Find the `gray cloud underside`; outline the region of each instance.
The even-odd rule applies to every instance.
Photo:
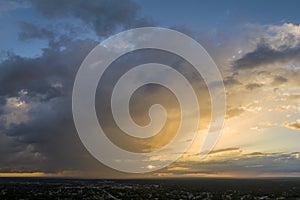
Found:
[[[253,51],[246,54],[241,58],[237,60],[233,63],[233,67],[236,69],[249,69],[259,67],[265,65],[276,63],[282,63],[287,62],[293,60],[299,60],[300,52],[300,46],[292,47],[292,48],[288,46],[284,46],[279,49],[275,49],[270,47],[269,44],[268,44],[263,41],[258,44],[256,49]]]
[[[30,1],[41,14],[50,19],[54,18],[73,17],[80,20],[85,23],[90,24],[95,31],[99,36],[105,36],[112,33],[116,28],[125,27],[125,28],[132,27],[136,27],[149,25],[153,25],[153,21],[148,19],[143,18],[138,16],[139,9],[140,9],[138,4],[129,0],[100,0],[96,1],[90,0],[75,0],[77,1],[69,0],[60,0],[46,1],[32,0]]]
[[[238,173],[243,174],[247,177],[247,173],[256,175],[265,174],[270,174],[283,173],[287,174],[292,173],[300,173],[300,169],[298,167],[300,163],[299,157],[300,153],[299,152],[285,153],[265,153],[257,152],[249,154],[241,154],[242,150],[237,148],[230,148],[226,149],[222,149],[212,154],[231,152],[235,151],[235,155],[229,159],[227,156],[221,157],[217,160],[206,162],[197,161],[183,162],[177,162],[168,168],[158,172],[163,173],[171,173],[175,175],[179,175],[200,174],[202,173],[207,174],[212,174],[233,173]],[[168,170],[173,168],[175,170]]]

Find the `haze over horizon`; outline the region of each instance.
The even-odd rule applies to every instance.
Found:
[[[188,1],[104,0],[97,1],[69,0],[40,1],[36,0],[0,0],[0,177],[20,176],[37,177],[125,178],[178,177],[300,177],[300,171],[300,13],[298,12],[299,2],[292,0],[285,2],[276,0],[260,1],[200,1],[192,0]],[[127,63],[133,63],[140,58],[157,58],[161,56],[173,60],[174,66],[192,78],[192,85],[196,88],[201,111],[200,124],[196,137],[188,151],[178,160],[166,168],[146,174],[130,174],[117,171],[103,165],[90,155],[81,142],[74,125],[72,113],[72,90],[76,74],[83,60],[95,46],[115,33],[132,28],[145,27],[149,26],[170,28],[186,34],[196,40],[206,49],[217,65],[223,78],[227,97],[227,113],[221,136],[216,145],[206,158],[199,159],[199,150],[210,122],[210,105],[209,94],[201,78],[194,77],[194,71],[189,70],[189,64],[175,59],[171,55],[153,52],[147,57],[141,51],[137,58],[133,56],[116,63],[113,69],[107,72],[109,76],[103,80],[104,92],[98,88],[96,98],[96,110],[106,114],[108,105],[102,103],[107,90],[119,73],[118,68]],[[166,106],[171,120],[158,135],[148,140],[135,140],[119,133],[109,116],[102,122],[110,134],[106,135],[118,146],[134,152],[146,152],[160,148],[173,138],[173,131],[178,128],[179,113],[177,109],[178,103],[169,91],[155,86],[139,88],[130,105],[133,118],[137,123],[146,125],[149,121],[147,113],[148,106],[157,101]],[[155,159],[161,162],[169,158],[167,154]],[[171,153],[176,154],[176,149],[171,149]]]

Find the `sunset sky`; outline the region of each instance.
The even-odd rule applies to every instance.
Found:
[[[300,176],[300,23],[299,0],[279,1],[275,0],[257,1],[214,1],[131,0],[101,0],[97,1],[69,0],[40,1],[36,0],[0,0],[0,176],[45,176],[101,178],[156,177],[255,177],[286,176]],[[198,154],[210,121],[210,103],[207,90],[201,78],[192,79],[192,84],[197,90],[201,114],[200,125],[196,137],[187,153],[171,165],[163,169],[145,174],[129,174],[110,169],[92,157],[80,141],[74,125],[72,113],[72,90],[75,77],[80,65],[89,52],[99,43],[114,34],[127,29],[147,26],[155,26],[173,29],[186,34],[201,44],[215,61],[223,77],[227,101],[227,112],[222,134],[215,147],[206,158],[200,159]],[[160,148],[171,139],[179,121],[178,103],[169,91],[152,87],[138,91],[131,105],[133,118],[138,123],[144,124],[148,121],[147,107],[158,100],[170,110],[170,121],[158,135],[148,140],[133,139],[118,132],[108,114],[102,123],[108,131],[107,135],[115,144],[130,151],[145,152]],[[105,88],[109,88],[118,72],[118,68],[128,61],[125,59],[108,73],[108,77],[102,81]],[[108,106],[102,101],[106,93],[98,90],[96,101],[96,110],[106,114]],[[185,64],[178,63],[173,66],[180,69],[189,76],[194,76]],[[162,56],[155,52],[151,52],[151,58]],[[160,161],[168,158],[167,154],[156,159]],[[162,55],[173,60],[172,56]],[[139,58],[143,58],[144,54],[140,53]],[[174,148],[171,153],[177,153]]]

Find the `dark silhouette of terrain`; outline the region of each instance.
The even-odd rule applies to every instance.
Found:
[[[13,199],[28,199],[32,200],[39,199],[300,199],[300,178],[278,178],[256,179],[231,179],[217,178],[167,179],[141,179],[119,180],[63,179],[39,178],[0,178],[0,200]]]

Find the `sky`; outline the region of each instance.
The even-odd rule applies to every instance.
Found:
[[[300,176],[300,78],[300,14],[298,10],[300,4],[297,0],[280,1],[274,0],[258,1],[201,1],[191,0],[187,1],[108,0],[61,0],[46,1],[32,0],[0,0],[0,176],[29,176],[103,178],[196,177],[257,177]],[[192,78],[191,84],[196,91],[200,108],[200,124],[193,142],[187,152],[174,163],[160,170],[144,174],[123,173],[108,167],[96,160],[85,148],[78,136],[72,116],[72,90],[76,74],[83,60],[94,47],[112,35],[128,29],[148,26],[169,28],[186,34],[201,44],[211,56],[220,70],[225,87],[227,106],[227,112],[221,136],[213,150],[204,159],[200,159],[198,152],[210,123],[211,111],[208,91],[201,78]],[[174,130],[178,128],[179,114],[178,103],[170,91],[152,86],[139,89],[134,95],[130,107],[135,122],[146,125],[148,121],[148,107],[155,102],[160,102],[168,111],[168,122],[156,137],[144,140],[133,138],[123,134],[116,126],[108,109],[110,104],[106,98],[112,85],[128,65],[139,62],[139,59],[157,59],[162,58],[176,64],[172,66],[191,78],[195,73],[186,62],[180,61],[165,53],[151,51],[126,58],[115,64],[102,82],[104,90],[98,87],[96,97],[96,110],[104,116],[101,124],[107,132],[107,137],[120,147],[133,152],[147,152],[164,146],[174,135]],[[156,160],[163,162],[170,155],[164,154]],[[171,149],[169,153],[175,154],[177,149]]]

